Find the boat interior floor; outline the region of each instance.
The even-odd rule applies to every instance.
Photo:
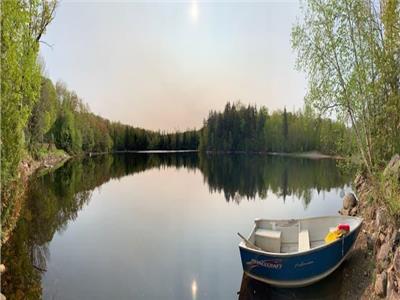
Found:
[[[357,220],[334,217],[322,217],[300,220],[285,220],[281,221],[261,220],[255,220],[256,224],[249,239],[253,244],[265,251],[273,253],[291,253],[307,251],[325,244],[325,237],[330,231],[335,230],[339,223],[345,222],[350,225],[350,228],[357,226]]]

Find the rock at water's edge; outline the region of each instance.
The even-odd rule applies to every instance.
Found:
[[[347,210],[350,210],[357,205],[357,201],[356,198],[353,193],[349,193],[345,195],[343,199],[343,208]]]

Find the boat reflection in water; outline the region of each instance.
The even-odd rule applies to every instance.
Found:
[[[346,268],[346,260],[340,267],[329,276],[315,284],[300,288],[280,288],[274,287],[260,281],[258,281],[250,277],[243,273],[241,285],[238,297],[239,300],[267,300],[272,299],[277,300],[308,299],[306,300],[315,299],[320,299],[335,300],[340,298],[340,287],[342,286],[343,276],[343,268]]]

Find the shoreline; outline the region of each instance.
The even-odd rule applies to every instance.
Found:
[[[76,156],[72,156],[63,151],[62,152],[56,153],[52,152],[42,158],[38,160],[28,157],[22,160],[20,164],[20,170],[22,175],[21,178],[23,180],[29,180],[29,178],[39,172],[39,175],[49,172],[56,169],[60,167],[67,161]]]
[[[345,160],[348,158],[338,155],[330,155],[322,153],[317,151],[299,152],[279,152],[257,151],[202,151],[193,149],[189,150],[124,150],[105,152],[91,152],[83,153],[71,156],[71,158],[80,157],[89,157],[101,155],[114,154],[124,154],[128,153],[139,154],[165,154],[188,153],[201,153],[209,155],[219,155],[223,154],[230,155],[243,155],[241,154],[254,155],[279,156],[286,157],[303,158],[317,160],[324,159]]]
[[[14,181],[10,182],[8,186],[2,190],[2,210],[6,211],[2,221],[2,227],[1,244],[6,243],[13,231],[20,217],[20,213],[23,206],[26,195],[28,189],[29,181],[36,176],[40,176],[55,170],[63,165],[67,161],[73,157],[62,151],[57,151],[55,152],[51,152],[47,155],[39,160],[35,160],[31,157],[27,156],[20,162],[19,169],[19,176]]]
[[[354,180],[353,185],[353,189],[356,196],[356,203],[354,207],[345,207],[345,200],[340,213],[343,215],[357,215],[364,219],[361,230],[354,247],[351,255],[343,269],[344,275],[346,279],[342,288],[343,293],[342,298],[347,299],[384,299],[400,300],[400,232],[398,224],[395,219],[390,213],[384,199],[387,195],[384,190],[377,192],[376,183],[374,184],[368,177],[358,174]],[[400,180],[400,156],[394,156],[387,166],[383,173],[385,189],[390,189],[391,180]]]

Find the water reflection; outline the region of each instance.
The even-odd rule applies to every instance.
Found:
[[[341,281],[343,280],[342,271],[343,266],[341,266],[327,278],[324,279],[317,284],[300,288],[294,288],[288,289],[272,287],[266,284],[251,278],[244,274],[243,275],[242,281],[239,293],[239,300],[267,300],[271,299],[278,300],[320,300],[318,299],[334,300],[340,298],[340,291]]]
[[[257,195],[262,199],[266,199],[269,191],[278,196],[285,201],[287,197],[293,195],[303,200],[305,207],[311,202],[311,190],[315,188],[318,192],[322,190],[328,191],[332,188],[342,187],[349,181],[349,177],[341,173],[334,160],[315,160],[285,157],[274,157],[259,155],[244,155],[214,155],[200,156],[199,167],[211,191],[223,192],[227,201],[232,201],[239,202],[243,199],[255,199]]]
[[[201,156],[192,153],[170,154],[134,154],[106,155],[71,161],[57,171],[31,181],[26,203],[16,228],[9,242],[2,247],[2,259],[8,270],[2,277],[1,284],[2,290],[8,299],[40,299],[42,295],[42,275],[46,270],[50,255],[48,247],[55,234],[65,231],[68,224],[77,218],[78,214],[89,202],[95,189],[111,179],[119,179],[125,176],[142,172],[156,168],[183,168],[195,172],[200,171],[211,193],[222,192],[227,202],[233,201],[239,203],[244,199],[266,199],[270,192],[284,201],[290,196],[294,196],[302,201],[304,208],[310,204],[313,190],[324,191],[345,186],[350,177],[341,174],[333,161],[327,160],[319,161],[251,155],[221,155]],[[199,293],[197,280],[193,279],[191,286],[192,299],[196,299]]]
[[[317,284],[299,288],[277,288],[251,278],[244,274],[243,275],[239,293],[239,300],[266,300],[270,299],[279,300],[317,300],[322,299],[329,300],[333,300],[345,298],[344,293],[341,288],[343,279],[343,270],[349,267],[347,259],[341,266],[330,275],[317,283]]]
[[[197,299],[197,284],[196,280],[193,280],[192,283],[191,288],[192,294],[192,298],[193,300]]]

